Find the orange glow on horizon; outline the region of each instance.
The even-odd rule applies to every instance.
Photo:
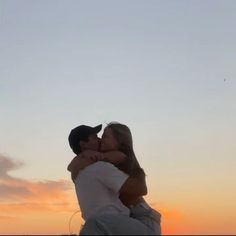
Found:
[[[72,182],[63,180],[53,181],[32,181],[19,178],[14,178],[8,175],[7,170],[8,166],[15,166],[6,158],[2,156],[2,162],[6,166],[5,170],[1,164],[0,169],[0,201],[0,234],[61,234],[78,233],[82,223],[84,223],[79,212],[74,216],[72,222],[72,232],[69,232],[69,221],[71,217],[79,208],[73,184]],[[162,219],[161,225],[163,234],[235,234],[235,208],[230,204],[234,199],[231,195],[228,197],[229,201],[223,198],[224,194],[220,200],[222,203],[215,207],[217,202],[214,196],[219,196],[220,193],[211,191],[209,195],[204,194],[201,198],[201,189],[198,189],[198,195],[191,194],[189,198],[181,198],[182,202],[177,197],[171,201],[170,197],[167,202],[156,203],[154,197],[149,197],[148,201],[152,207],[161,213]]]

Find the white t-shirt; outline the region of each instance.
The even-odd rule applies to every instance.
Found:
[[[128,176],[113,165],[109,163],[105,162],[99,161],[87,167],[79,173],[75,181],[76,192],[80,207],[83,219],[86,221],[89,218],[96,215],[109,214],[118,214],[129,215],[129,209],[123,205],[119,198],[119,191],[123,184],[127,180]]]

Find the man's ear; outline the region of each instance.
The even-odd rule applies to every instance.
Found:
[[[85,149],[86,147],[86,142],[82,141],[79,142],[79,143],[81,150]]]

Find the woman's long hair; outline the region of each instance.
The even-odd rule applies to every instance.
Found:
[[[126,162],[122,163],[117,166],[118,168],[126,173],[130,176],[145,176],[145,174],[143,170],[140,166],[134,152],[133,148],[133,144],[132,135],[130,130],[126,125],[115,122],[112,122],[108,124],[106,128],[110,128],[112,132],[113,135],[117,141],[118,145],[118,150],[122,152],[126,155]]]

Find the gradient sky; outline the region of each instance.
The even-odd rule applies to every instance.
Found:
[[[0,233],[46,233],[68,233],[68,222],[70,217],[78,208],[76,197],[66,168],[73,155],[66,140],[71,129],[80,124],[96,125],[101,123],[105,126],[109,121],[118,121],[126,124],[132,129],[136,154],[147,175],[149,193],[146,199],[163,214],[163,233],[178,234],[236,234],[236,176],[235,172],[236,160],[236,80],[236,1],[223,0],[149,1],[142,0],[96,1],[78,1],[44,0],[40,1],[20,0],[0,0],[0,196]],[[73,220],[73,230],[77,230],[82,222],[78,213]],[[11,223],[18,227],[10,227]]]

